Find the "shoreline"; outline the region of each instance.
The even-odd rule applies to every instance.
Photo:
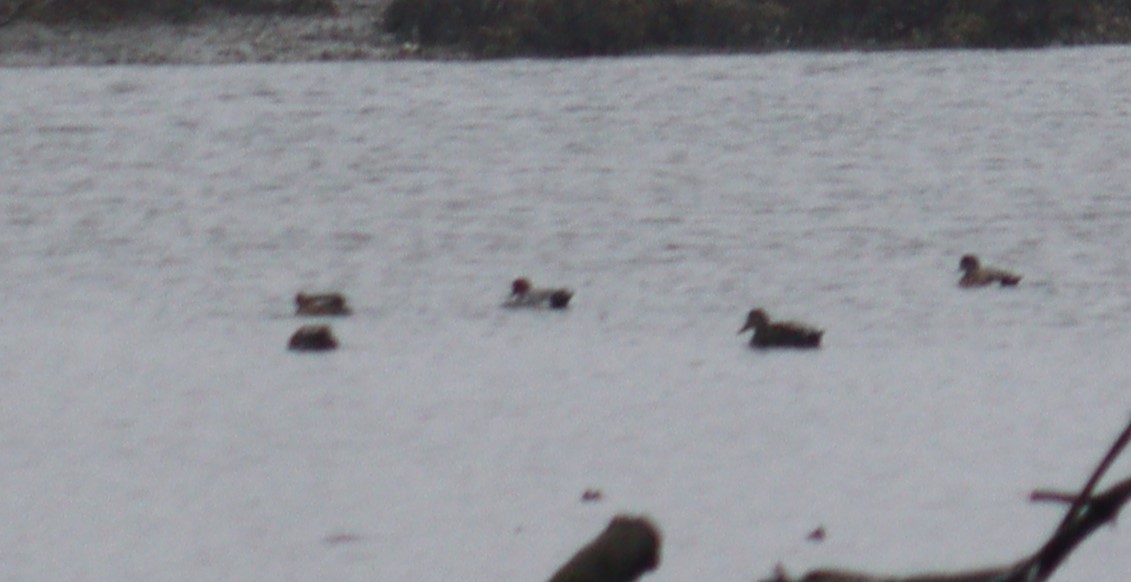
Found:
[[[408,59],[454,61],[489,59],[496,57],[470,54],[453,45],[427,46],[401,42],[405,36],[384,31],[381,25],[382,13],[392,0],[337,0],[334,15],[233,14],[217,8],[204,9],[198,18],[180,24],[151,18],[108,24],[49,24],[27,20],[9,20],[0,24],[0,68],[135,65],[214,65],[264,63],[374,62]],[[935,50],[1020,50],[1126,44],[1113,38],[1098,38],[1093,43],[1055,42],[1041,46],[917,46],[905,40],[880,43],[866,39],[855,42],[843,36],[832,43],[732,48],[681,46],[655,46],[616,53],[500,54],[501,58],[543,58],[558,59],[676,54],[763,54],[783,51],[800,52],[875,52]]]
[[[175,24],[157,21],[143,21],[101,25],[68,24],[54,25],[21,21],[10,22],[0,27],[0,67],[94,66],[127,64],[150,65],[205,65],[251,63],[295,63],[299,62],[389,60],[405,56],[405,49],[378,27],[380,10],[385,0],[339,1],[339,14],[323,16],[234,15],[220,11],[208,11],[197,21]]]

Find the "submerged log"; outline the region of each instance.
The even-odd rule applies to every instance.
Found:
[[[662,538],[657,528],[647,518],[624,515],[618,515],[612,519],[609,525],[598,537],[582,548],[550,578],[550,582],[634,582],[646,573],[657,568],[660,561],[660,549]]]

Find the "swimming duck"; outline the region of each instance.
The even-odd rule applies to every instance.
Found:
[[[350,315],[351,311],[343,295],[338,293],[308,294],[300,292],[295,297],[296,315],[311,316],[343,316]]]
[[[288,344],[288,349],[294,351],[324,351],[333,350],[338,347],[338,342],[329,325],[306,325],[299,328],[291,337]]]
[[[824,331],[806,325],[794,322],[771,322],[765,311],[761,309],[754,309],[749,312],[745,325],[738,331],[739,335],[753,328],[754,334],[750,342],[753,347],[760,348],[784,347],[801,348],[818,348]]]
[[[504,303],[504,307],[533,307],[537,308],[548,307],[552,309],[565,309],[572,297],[573,292],[565,288],[534,288],[528,278],[518,278],[512,282],[512,293]]]
[[[960,258],[960,270],[964,273],[958,284],[961,288],[970,288],[983,287],[998,283],[1004,287],[1017,286],[1022,276],[1005,270],[981,266],[978,256],[971,254],[966,254]]]

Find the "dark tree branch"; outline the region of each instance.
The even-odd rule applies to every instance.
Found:
[[[1027,580],[1040,581],[1047,580],[1072,551],[1092,533],[1103,525],[1116,519],[1120,510],[1131,498],[1131,477],[1114,485],[1102,493],[1089,497],[1082,503],[1073,505],[1076,514],[1071,521],[1064,523],[1051,538],[1031,559],[1031,564],[1027,570],[1035,569],[1033,578],[1010,577],[1007,582]]]
[[[1081,491],[1075,494],[1042,490],[1034,491],[1030,496],[1031,501],[1053,501],[1071,504],[1064,518],[1045,544],[1034,554],[1016,563],[989,569],[955,573],[926,574],[903,577],[879,576],[849,571],[824,569],[812,571],[797,579],[789,577],[780,563],[775,570],[775,576],[762,582],[1046,582],[1076,547],[1101,526],[1116,519],[1120,510],[1131,498],[1131,477],[1119,482],[1098,494],[1094,494],[1095,488],[1111,465],[1131,440],[1130,422],[1094,471]]]
[[[1077,521],[1078,514],[1090,503],[1094,489],[1107,470],[1126,446],[1131,438],[1131,424],[1130,422],[1117,439],[1094,472],[1074,503],[1070,508],[1057,530],[1057,534]]]

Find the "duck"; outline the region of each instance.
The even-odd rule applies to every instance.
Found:
[[[749,311],[745,325],[738,331],[739,335],[753,328],[754,334],[750,343],[754,348],[773,348],[777,347],[800,348],[819,348],[824,331],[805,324],[785,321],[781,322],[772,322],[764,309],[756,308]]]
[[[346,316],[352,313],[344,296],[339,293],[310,294],[299,292],[295,297],[296,315],[305,316]]]
[[[288,349],[294,351],[327,351],[336,349],[339,344],[329,325],[303,325],[291,337],[288,344]]]
[[[1018,286],[1022,276],[1002,269],[981,266],[979,258],[973,254],[964,254],[960,260],[959,270],[964,273],[958,283],[960,288],[977,288],[989,286],[997,283],[1004,287]]]
[[[565,288],[534,288],[529,278],[521,277],[512,281],[512,292],[503,305],[510,308],[525,307],[559,309],[566,309],[573,295],[573,290]]]

